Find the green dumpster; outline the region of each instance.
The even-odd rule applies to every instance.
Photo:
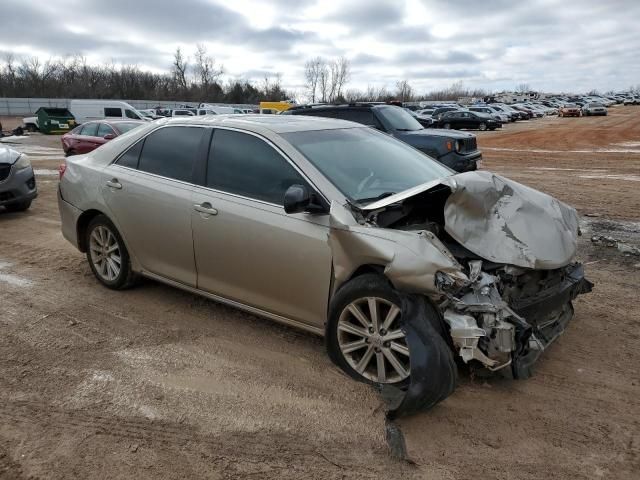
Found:
[[[76,123],[72,114],[65,108],[40,107],[36,112],[38,120],[38,128],[42,133],[47,134],[67,133],[75,127]]]

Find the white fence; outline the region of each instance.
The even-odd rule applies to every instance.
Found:
[[[71,99],[55,98],[0,98],[0,116],[28,116],[33,114],[41,107],[57,107],[68,108]],[[189,102],[181,101],[175,102],[169,101],[147,100],[124,100],[136,109],[146,109],[161,106],[167,108],[177,108],[183,105],[197,106],[198,102]],[[213,105],[229,106],[239,108],[257,108],[257,105],[241,104],[232,104],[210,103]]]

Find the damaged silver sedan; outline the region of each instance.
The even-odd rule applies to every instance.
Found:
[[[141,275],[325,336],[328,355],[337,366],[358,380],[373,384],[394,398],[393,412],[403,414],[435,405],[454,390],[457,379],[456,360],[515,378],[527,378],[536,359],[563,331],[573,315],[572,299],[592,289],[580,264],[575,262],[578,228],[576,210],[547,195],[486,171],[456,174],[422,153],[371,128],[345,121],[307,117],[221,116],[158,121],[122,136],[90,154],[68,159],[60,184],[59,201],[64,236],[85,254],[98,281],[113,289],[127,288]]]

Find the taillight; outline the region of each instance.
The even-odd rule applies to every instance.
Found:
[[[58,170],[59,175],[59,179],[60,181],[63,177],[67,167],[66,162],[64,162],[59,165]]]

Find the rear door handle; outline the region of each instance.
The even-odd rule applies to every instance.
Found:
[[[111,180],[106,182],[106,185],[111,188],[118,189],[122,189],[122,184],[118,182],[119,181],[115,178],[114,178]]]
[[[205,202],[203,203],[194,205],[194,210],[195,210],[200,213],[211,215],[216,215],[218,214],[218,210],[212,207],[212,206],[209,202]]]

